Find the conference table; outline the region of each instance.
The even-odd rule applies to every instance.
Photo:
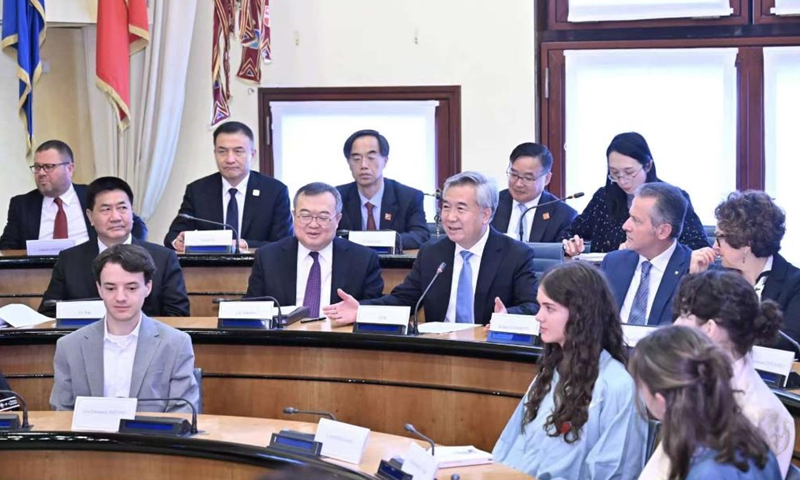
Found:
[[[373,479],[381,460],[405,455],[411,443],[424,444],[418,441],[374,431],[370,433],[360,464],[354,464],[323,457],[309,457],[267,448],[272,434],[285,429],[314,434],[317,424],[293,421],[217,415],[199,415],[198,420],[199,433],[189,437],[174,437],[113,433],[71,431],[72,412],[34,412],[28,416],[33,428],[27,432],[0,433],[0,479],[37,478],[82,479],[91,477],[124,480],[138,480],[142,478],[177,479],[191,478],[195,480],[207,479],[256,480],[265,475],[299,465],[307,468],[303,475],[317,474],[326,479]],[[465,467],[440,469],[438,478],[443,479],[455,474],[466,480],[530,479],[531,477],[499,464],[488,464]]]

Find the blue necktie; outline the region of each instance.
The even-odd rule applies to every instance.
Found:
[[[321,269],[319,261],[319,252],[308,252],[312,259],[313,263],[310,269],[305,292],[303,299],[303,305],[309,308],[309,318],[315,318],[319,316],[320,303],[321,297]]]
[[[644,261],[641,265],[641,279],[635,295],[629,316],[628,324],[635,325],[646,325],[647,321],[646,317],[648,297],[649,297],[649,275],[652,264],[648,261]]]
[[[456,323],[474,323],[474,294],[472,284],[472,269],[469,260],[474,254],[466,250],[460,252],[463,259],[463,265],[458,280],[456,300]]]
[[[234,240],[237,240],[237,232],[240,236],[241,234],[239,230],[238,219],[238,203],[236,198],[236,194],[238,190],[235,188],[229,188],[230,199],[227,207],[226,222],[234,228]]]

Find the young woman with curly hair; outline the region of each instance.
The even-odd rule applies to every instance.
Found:
[[[738,271],[751,286],[762,300],[775,300],[783,313],[782,330],[796,341],[800,341],[800,270],[790,263],[779,253],[783,236],[786,232],[786,214],[765,192],[753,190],[742,192],[733,192],[713,211],[717,219],[717,239],[713,247],[693,251],[690,272],[695,273],[704,271],[711,266],[717,256],[721,258],[723,267]],[[788,341],[781,339],[774,346],[786,350],[795,350]]]
[[[639,341],[628,365],[650,414],[662,421],[662,447],[669,464],[667,479],[672,480],[700,480],[715,479],[738,480],[782,480],[777,461],[759,432],[743,414],[736,400],[731,382],[733,372],[729,355],[710,341],[705,335],[693,328],[676,326],[658,330]],[[652,478],[643,473],[642,478]]]
[[[547,272],[543,278],[538,291],[540,334],[544,347],[539,362],[539,373],[509,421],[493,450],[494,460],[541,479],[629,480],[637,478],[644,464],[647,424],[636,409],[634,398],[636,394],[632,378],[626,371],[627,349],[624,342],[616,303],[602,274],[594,266],[578,261],[564,263]]]

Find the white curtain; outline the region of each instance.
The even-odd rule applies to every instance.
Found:
[[[568,22],[617,21],[676,18],[719,17],[732,15],[732,11],[729,0],[570,0]]]
[[[146,222],[154,213],[168,180],[177,147],[185,97],[185,88],[197,0],[161,0],[149,3],[153,20],[150,42],[144,52],[131,57],[131,125],[123,134],[119,134],[111,105],[106,97],[95,85],[95,74],[88,75],[87,80],[96,172],[98,176],[111,175],[125,179],[133,188],[135,202],[134,209]],[[92,26],[84,30],[87,68],[89,72],[95,72],[96,35]]]

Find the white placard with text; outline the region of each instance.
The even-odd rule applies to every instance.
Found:
[[[58,255],[60,251],[73,247],[75,243],[74,239],[54,239],[50,240],[26,240],[26,252],[28,256],[54,256]]]
[[[509,333],[539,336],[540,325],[535,316],[514,314],[493,313],[491,318],[490,327],[490,331],[495,331]]]
[[[753,365],[756,370],[777,374],[788,378],[792,368],[795,356],[795,352],[758,346],[754,346],[752,350]]]
[[[396,242],[397,232],[389,230],[383,230],[379,231],[349,231],[348,240],[354,243],[369,247],[382,247],[395,248]]]
[[[120,419],[134,419],[138,400],[133,398],[87,397],[79,396],[76,398],[71,430],[76,431],[91,431],[118,432]]]
[[[60,319],[96,319],[104,317],[106,313],[106,309],[103,300],[91,300],[89,301],[65,301],[57,302],[56,307],[56,317]]]
[[[402,467],[403,472],[411,474],[414,480],[434,480],[438,471],[439,461],[427,451],[416,443],[411,443],[409,450],[405,455]]]
[[[319,422],[315,436],[315,441],[322,443],[321,455],[354,464],[360,464],[369,435],[370,430],[366,428],[332,420],[323,417]]]
[[[232,230],[200,230],[198,231],[186,231],[184,234],[184,244],[186,247],[199,246],[232,246],[233,234]]]
[[[392,325],[398,325],[407,326],[410,314],[410,307],[404,306],[359,306],[358,309],[356,322],[361,323],[381,324]]]
[[[219,311],[218,318],[225,319],[237,319],[260,320],[271,319],[273,316],[274,302],[270,301],[230,301],[219,303]]]

